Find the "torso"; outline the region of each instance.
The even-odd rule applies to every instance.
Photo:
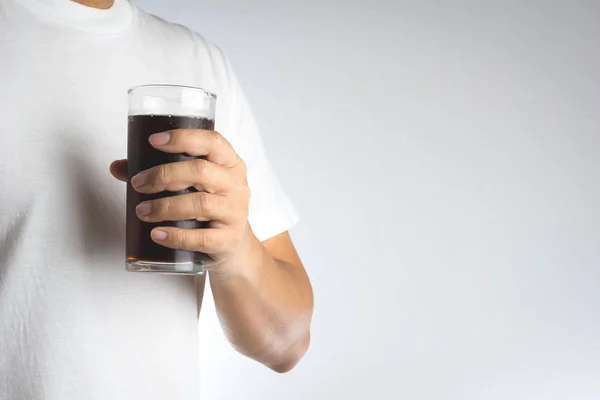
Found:
[[[126,157],[127,88],[142,83],[171,83],[210,87],[212,83],[204,80],[195,63],[177,63],[186,45],[173,49],[153,43],[153,36],[139,33],[155,20],[143,14],[124,33],[95,36],[36,23],[29,26],[0,21],[0,186],[0,381],[0,398],[39,399],[197,399],[197,301],[194,278],[130,274],[124,271],[125,185],[110,176],[107,169],[111,161]]]

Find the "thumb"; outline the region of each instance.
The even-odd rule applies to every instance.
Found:
[[[113,176],[117,179],[121,181],[126,182],[128,181],[128,165],[127,160],[118,160],[113,162],[110,166],[110,171]]]

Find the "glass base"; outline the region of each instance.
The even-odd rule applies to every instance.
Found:
[[[163,262],[148,262],[136,260],[136,261],[131,260],[126,262],[126,270],[130,272],[135,272],[158,273],[165,274],[188,275],[202,275],[205,271],[204,262],[167,263]]]

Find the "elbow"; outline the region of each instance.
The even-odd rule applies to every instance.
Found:
[[[301,360],[309,349],[310,343],[310,331],[308,331],[302,338],[287,349],[279,354],[276,361],[268,364],[267,365],[270,369],[280,374],[283,374],[291,371]]]

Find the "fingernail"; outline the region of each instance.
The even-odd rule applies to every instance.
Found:
[[[132,178],[131,182],[134,187],[139,187],[144,185],[147,181],[148,177],[148,173],[146,172],[141,172]]]
[[[168,235],[167,232],[160,230],[153,230],[151,233],[152,240],[153,239],[159,241],[163,241],[167,239]]]
[[[171,134],[168,132],[164,132],[160,133],[154,134],[149,137],[149,142],[153,145],[159,146],[168,144],[171,138]]]
[[[144,216],[149,215],[152,211],[153,206],[151,202],[143,202],[145,203],[141,203],[137,206],[136,211],[139,216]]]

